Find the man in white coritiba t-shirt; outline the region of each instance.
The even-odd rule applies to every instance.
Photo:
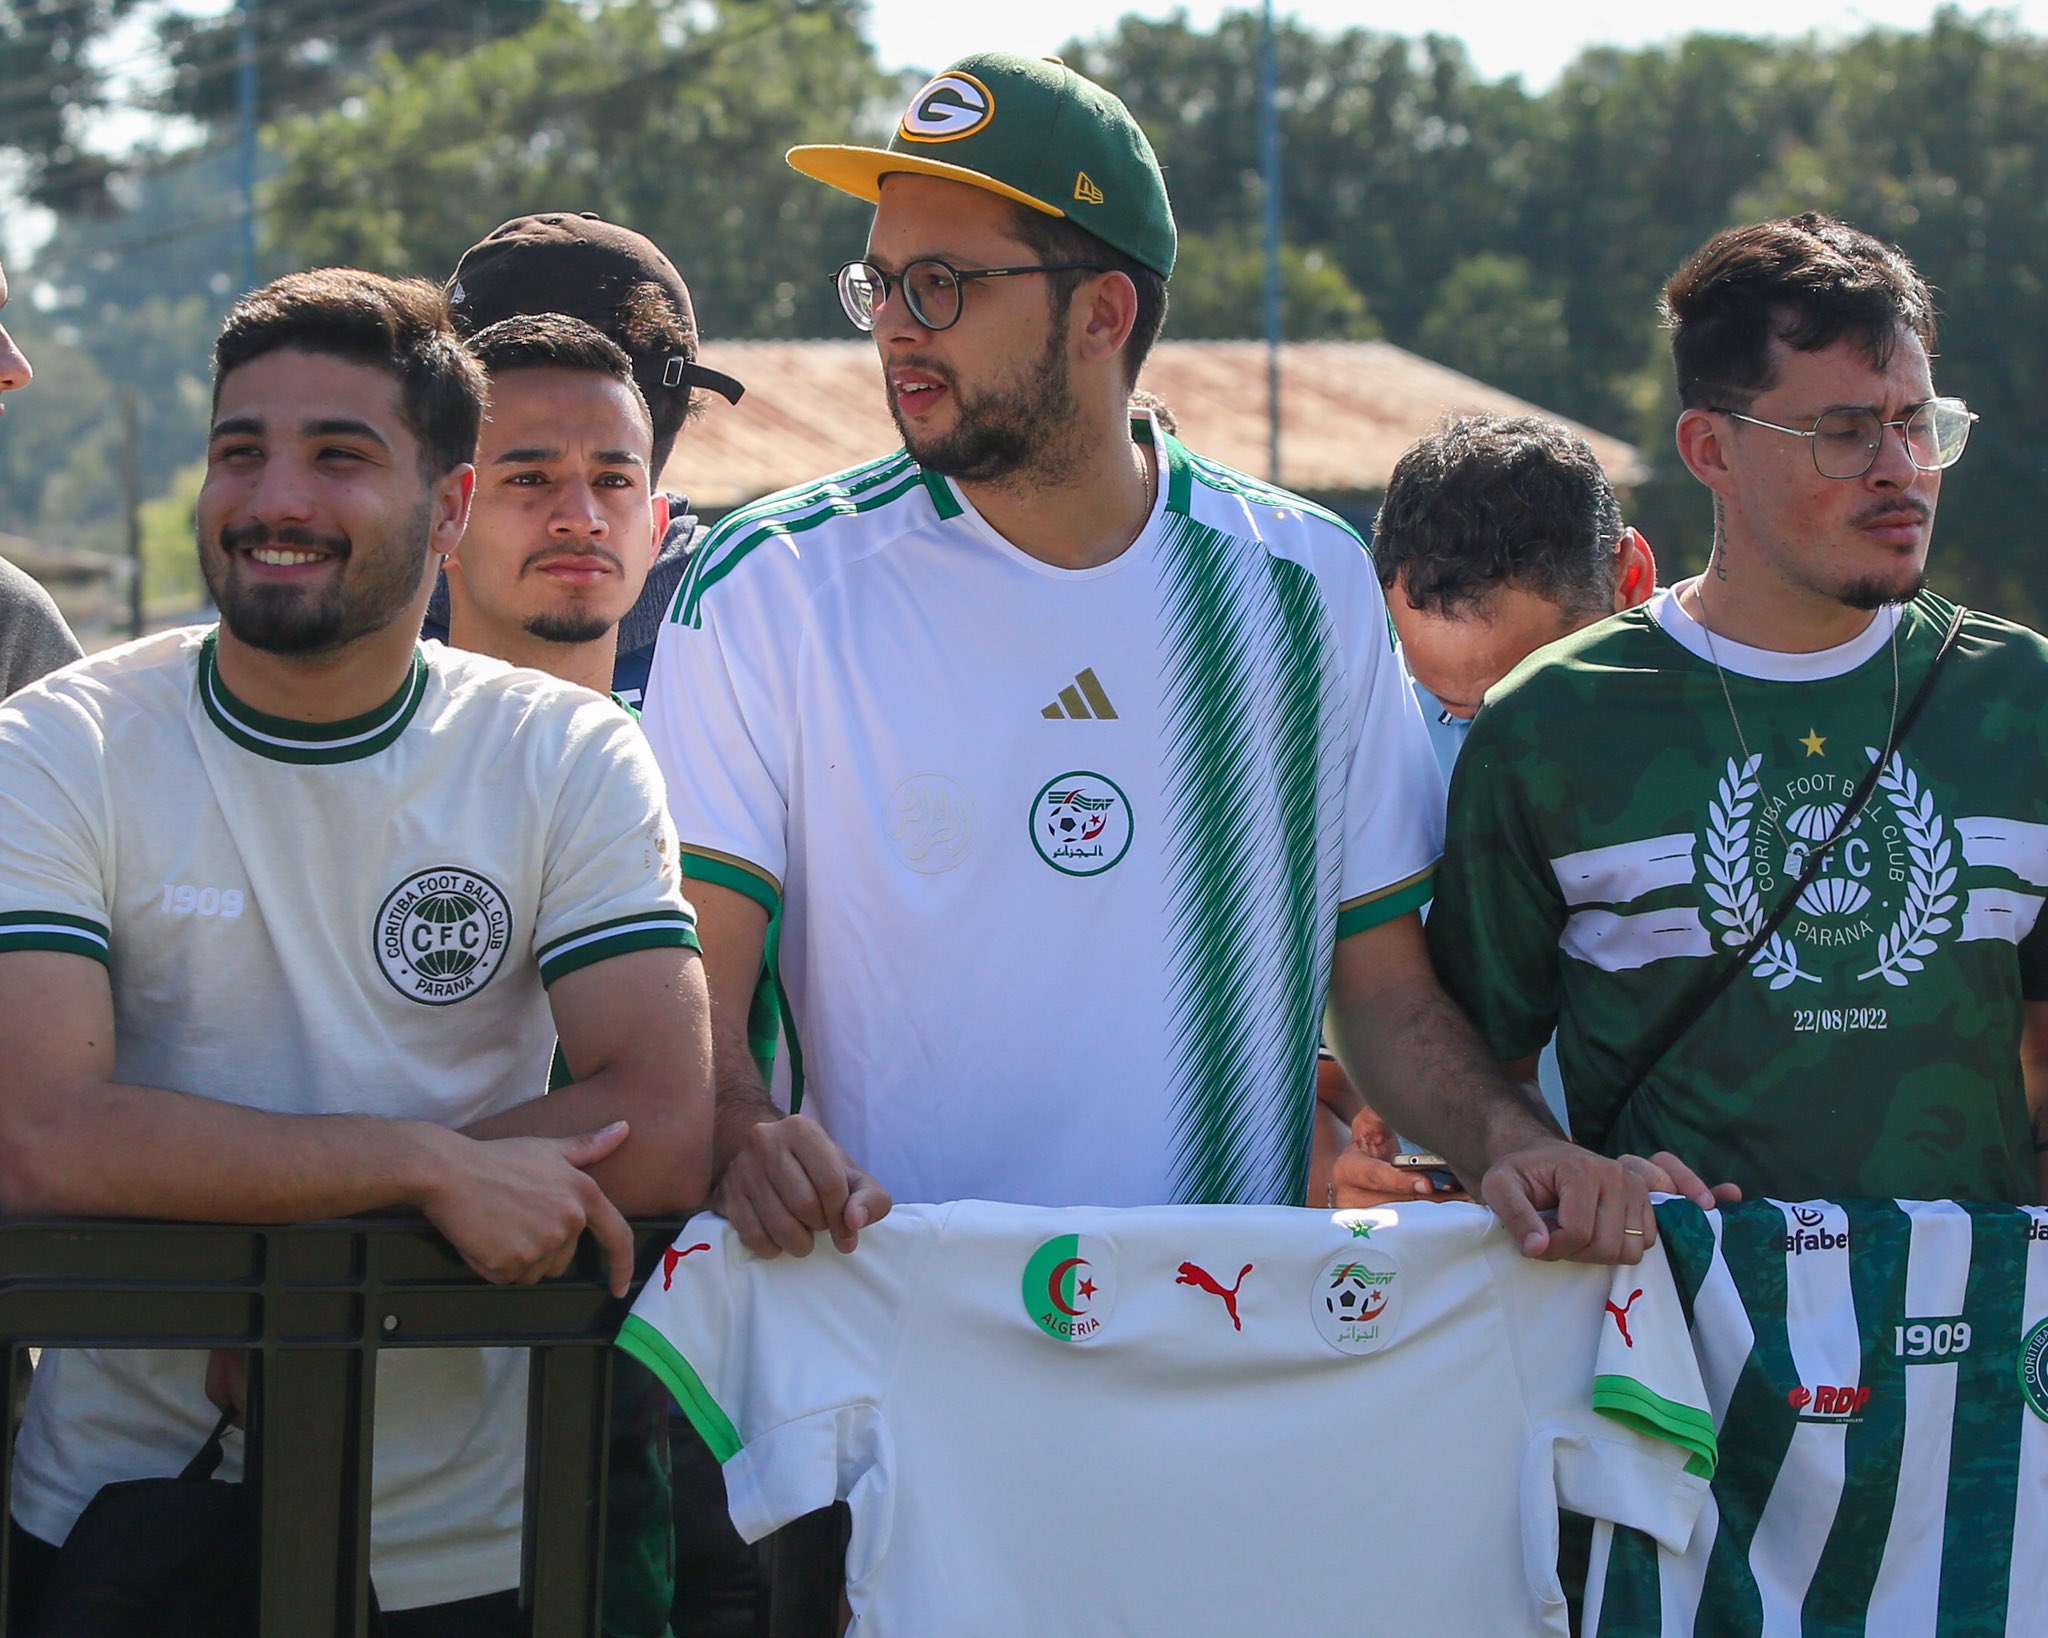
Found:
[[[416,639],[432,564],[462,535],[484,386],[433,285],[328,269],[280,280],[237,303],[216,346],[216,404],[197,516],[200,559],[222,623],[152,636],[66,669],[0,705],[0,1193],[12,1213],[272,1223],[416,1206],[489,1280],[530,1282],[566,1270],[587,1227],[605,1247],[615,1290],[630,1280],[628,1215],[685,1211],[703,1198],[708,1174],[709,1036],[693,913],[682,895],[659,773],[627,714],[587,689]],[[524,1354],[509,1350],[395,1351],[378,1363],[371,1576],[391,1633],[515,1632],[526,1399]],[[179,1471],[214,1422],[205,1357],[188,1352],[68,1350],[43,1355],[15,1456],[13,1593],[21,1609],[78,1514],[102,1484]],[[557,1034],[579,1080],[548,1095],[548,1059]]]
[[[1418,924],[1440,845],[1440,783],[1422,722],[1388,636],[1383,599],[1357,535],[1310,503],[1193,455],[1126,404],[1163,312],[1176,236],[1150,144],[1117,99],[1059,64],[983,52],[917,92],[888,148],[798,148],[792,165],[877,204],[867,249],[838,275],[847,315],[875,337],[902,453],[741,509],[702,545],[658,645],[644,723],[664,769],[704,930],[719,1086],[717,1203],[754,1251],[807,1251],[820,1230],[847,1248],[890,1200],[977,1197],[1038,1204],[1283,1203],[1300,1197],[1326,994],[1331,1040],[1375,1108],[1446,1153],[1533,1255],[1632,1260],[1655,1230],[1641,1181],[1571,1145],[1501,1075],[1431,977]],[[743,1032],[770,915],[782,912],[775,968],[800,1111],[786,1114],[765,1091]]]

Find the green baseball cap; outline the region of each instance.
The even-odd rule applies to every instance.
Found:
[[[847,145],[807,145],[789,149],[787,161],[802,173],[871,202],[878,199],[883,176],[901,172],[935,176],[979,187],[1051,215],[1068,219],[1163,277],[1170,276],[1175,261],[1176,231],[1162,174],[1150,143],[1121,100],[1053,58],[1035,59],[987,51],[963,58],[923,86],[911,99],[886,149]]]

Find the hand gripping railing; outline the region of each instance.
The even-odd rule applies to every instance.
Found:
[[[26,1222],[0,1225],[0,1406],[15,1404],[27,1347],[251,1349],[247,1478],[255,1487],[260,1525],[261,1638],[362,1638],[366,1631],[374,1359],[389,1348],[511,1346],[531,1349],[521,1603],[527,1632],[539,1638],[597,1638],[613,1340],[630,1304],[610,1296],[596,1247],[587,1235],[570,1274],[535,1286],[491,1285],[470,1271],[445,1240],[420,1219],[357,1219],[270,1228],[125,1222]],[[635,1222],[635,1292],[680,1223]],[[0,1498],[10,1493],[13,1440],[0,1438]],[[6,1534],[0,1529],[0,1638],[5,1638]]]

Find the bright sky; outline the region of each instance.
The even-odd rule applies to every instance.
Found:
[[[1837,4],[1827,0],[1727,0],[1687,17],[1677,8],[1626,0],[1435,0],[1426,8],[1362,0],[1275,0],[1275,11],[1326,33],[1354,26],[1405,33],[1436,32],[1461,38],[1486,79],[1519,72],[1532,89],[1544,88],[1586,45],[1611,44],[1632,47],[1656,43],[1702,27],[1735,34],[1859,33],[1875,25],[1917,30],[1925,27],[1936,8],[1934,0],[1865,0],[1860,4]],[[1208,29],[1227,8],[1222,0],[1138,0],[1138,4],[1099,0],[1030,0],[1006,7],[948,6],[937,0],[868,0],[874,40],[885,66],[936,69],[974,50],[997,47],[1038,54],[1054,54],[1067,40],[1110,33],[1114,16],[1132,12],[1158,19],[1183,9],[1197,28]],[[2008,7],[2034,32],[2048,32],[2048,0],[2020,0]]]

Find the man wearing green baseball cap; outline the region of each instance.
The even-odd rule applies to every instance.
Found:
[[[886,148],[797,147],[792,166],[877,205],[866,251],[835,275],[849,320],[876,339],[901,453],[740,509],[700,549],[657,645],[644,722],[666,776],[707,958],[720,1095],[717,1204],[757,1253],[807,1252],[821,1230],[846,1251],[891,1200],[975,1197],[1042,1204],[1284,1203],[1302,1195],[1321,1017],[1355,1082],[1401,1128],[1438,1147],[1536,1255],[1635,1261],[1655,1231],[1642,1181],[1623,1165],[1573,1148],[1505,1079],[1431,977],[1418,924],[1441,844],[1442,790],[1424,726],[1393,649],[1380,589],[1356,534],[1307,502],[1191,454],[1127,401],[1165,313],[1176,230],[1150,143],[1119,99],[1058,63],[983,52],[955,64],[916,93]],[[768,950],[793,1072],[787,1115],[748,1056],[746,1023],[770,916],[780,909],[778,948]]]

